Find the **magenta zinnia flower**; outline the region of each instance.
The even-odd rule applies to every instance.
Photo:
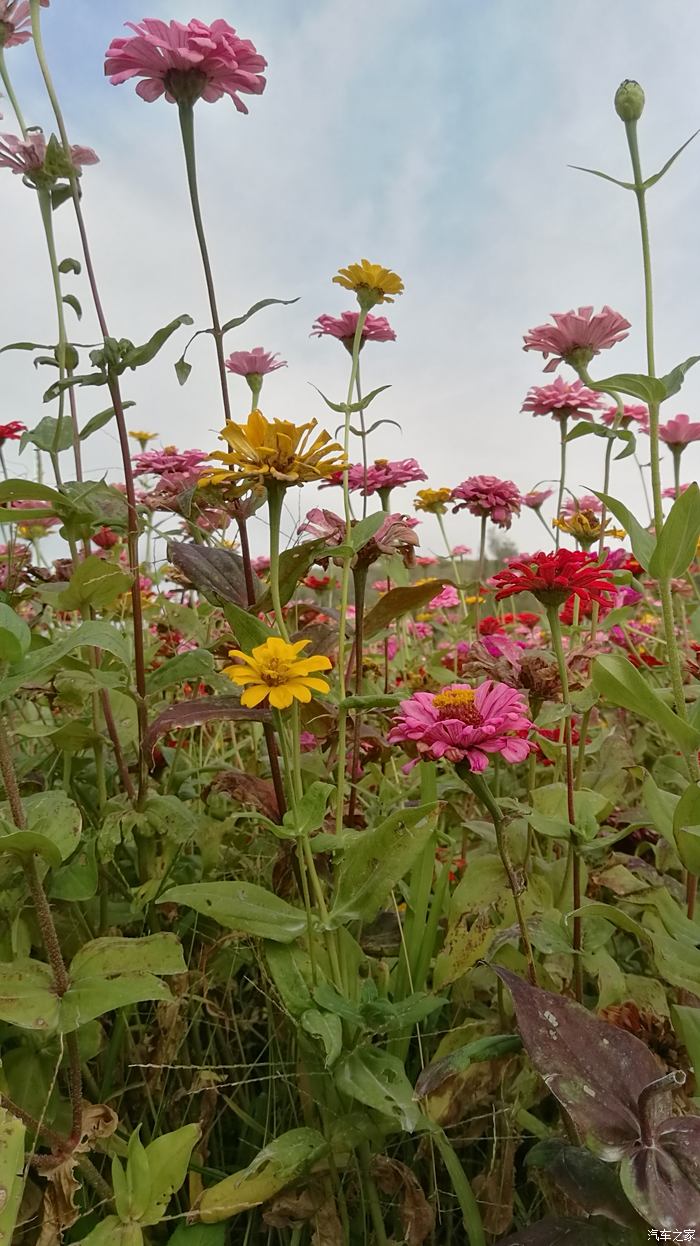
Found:
[[[630,404],[624,403],[623,412],[619,427],[625,428],[634,423],[639,425],[642,432],[649,432],[649,417],[648,408],[643,404]],[[602,414],[601,419],[607,426],[612,427],[618,418],[618,407],[614,405],[606,409]]]
[[[473,515],[490,518],[493,523],[503,528],[510,528],[513,516],[519,514],[522,500],[520,492],[513,482],[486,475],[478,475],[466,479],[452,491],[452,501],[457,503],[453,510],[456,512],[466,507]]]
[[[678,414],[659,427],[659,437],[672,449],[682,449],[691,442],[700,440],[700,422],[692,422],[687,414]]]
[[[0,134],[0,168],[9,168],[14,174],[26,176],[33,180],[43,172],[47,151],[47,143],[42,130],[29,131],[25,139],[8,133]],[[93,165],[99,162],[99,158],[92,148],[73,144],[70,149],[71,153],[70,165],[77,174],[81,174],[83,165]],[[67,176],[70,172],[70,166],[66,160],[65,173],[52,171],[46,174],[53,183],[57,176]],[[59,153],[64,154],[62,146]]]
[[[572,516],[584,511],[593,513],[597,515],[602,514],[603,506],[599,499],[595,496],[590,494],[584,494],[577,498],[569,496],[563,503],[561,513],[568,517]]]
[[[134,456],[132,460],[135,475],[151,474],[161,476],[179,474],[192,473],[206,461],[209,456],[204,452],[194,449],[178,451],[175,446],[167,446],[158,450],[146,451]]]
[[[522,503],[530,509],[539,510],[546,500],[553,495],[553,490],[532,490],[522,496]]]
[[[262,346],[258,346],[249,351],[243,351],[233,352],[226,361],[225,365],[228,371],[242,376],[255,375],[266,375],[276,370],[287,366],[287,362],[280,359],[278,353],[265,352]]]
[[[378,459],[368,466],[366,472],[363,464],[356,464],[349,467],[348,478],[350,492],[361,492],[364,496],[368,496],[405,485],[415,481],[423,481],[428,478],[414,458],[395,461]],[[343,472],[335,472],[325,481],[319,484],[320,489],[343,483]]]
[[[31,37],[31,27],[30,6],[28,0],[0,0],[0,48],[18,46],[28,41]],[[48,7],[50,0],[40,0],[41,7]]]
[[[8,440],[18,440],[23,433],[27,431],[26,425],[19,421],[11,421],[6,424],[0,424],[0,447]]]
[[[413,742],[420,758],[431,760],[445,759],[454,763],[466,761],[473,772],[481,772],[488,766],[489,754],[499,753],[508,762],[522,762],[534,747],[524,736],[532,727],[522,695],[506,685],[488,680],[475,689],[462,685],[453,685],[436,694],[419,692],[401,704],[388,737],[390,743]]]
[[[521,411],[543,416],[550,415],[554,419],[562,420],[571,417],[579,419],[592,419],[592,413],[600,407],[602,397],[586,386],[579,380],[570,383],[557,376],[552,383],[542,386],[535,386],[530,389],[522,406]]]
[[[553,324],[543,324],[531,329],[524,337],[524,350],[541,352],[546,360],[553,356],[544,368],[545,372],[553,372],[562,360],[576,367],[587,366],[595,355],[626,338],[630,323],[619,313],[605,304],[600,312],[594,314],[592,306],[586,306],[564,313],[552,313]]]
[[[318,317],[312,328],[312,336],[331,336],[340,340],[351,352],[352,350],[359,315],[359,311],[347,311],[338,316],[324,314]],[[386,317],[368,314],[362,329],[360,347],[367,341],[396,341],[396,333],[391,327]]]
[[[115,38],[106,51],[105,73],[113,85],[118,85],[134,77],[144,79],[136,85],[137,95],[151,103],[164,94],[167,101],[192,104],[200,98],[212,103],[228,94],[238,111],[246,114],[248,110],[238,93],[261,95],[267,83],[262,73],[267,63],[250,40],[241,39],[225,20],[217,19],[210,26],[196,18],[186,23],[146,18],[140,23],[127,22],[126,26],[136,32],[134,36]]]

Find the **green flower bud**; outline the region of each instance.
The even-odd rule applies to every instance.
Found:
[[[634,80],[624,80],[616,91],[614,102],[617,114],[625,123],[638,121],[642,114],[645,102],[645,97],[643,89],[639,83]]]

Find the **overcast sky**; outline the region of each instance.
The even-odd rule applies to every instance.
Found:
[[[225,18],[268,59],[268,87],[242,118],[229,101],[196,105],[201,190],[222,315],[229,319],[262,297],[300,298],[294,307],[269,309],[227,338],[227,351],[262,344],[289,361],[289,368],[267,379],[262,405],[267,415],[336,424],[309,383],[340,401],[346,389],[348,358],[336,341],[308,337],[315,316],[354,307],[353,296],[330,284],[337,267],[364,256],[396,269],[407,290],[388,312],[399,341],[363,351],[364,388],[391,383],[370,413],[401,422],[379,428],[369,444],[372,457],[417,457],[436,488],[482,472],[513,479],[524,490],[558,472],[557,428],[551,421],[519,413],[526,389],[543,381],[540,356],[521,352],[522,334],[554,311],[609,302],[633,323],[630,339],[596,362],[597,374],[644,370],[643,307],[638,233],[633,196],[567,166],[587,164],[626,178],[629,173],[624,131],[611,104],[620,79],[638,78],[648,94],[640,136],[645,173],[652,173],[700,124],[700,7],[691,0],[414,0],[189,0],[152,0],[147,16]],[[207,324],[205,295],[191,222],[175,106],[142,103],[131,84],[112,88],[103,76],[103,50],[125,21],[144,17],[143,0],[53,0],[44,17],[45,38],[73,141],[95,147],[102,164],[84,171],[84,203],[111,333],[138,341],[182,311]],[[700,351],[700,137],[653,193],[650,206],[660,370]],[[192,377],[180,390],[172,366],[186,340],[183,333],[148,367],[124,379],[131,426],[157,430],[163,443],[214,449],[222,421],[210,340],[200,338],[191,351]],[[37,210],[20,178],[0,170],[3,230],[0,340],[52,341],[55,333],[48,269]],[[0,355],[0,420],[39,421],[48,370],[35,372],[27,355]],[[6,51],[7,63],[29,122],[52,127],[30,44]],[[603,443],[591,437],[571,447],[571,486],[600,487]],[[118,479],[118,448],[109,428],[85,445],[88,470]],[[636,470],[630,460],[615,465],[612,492],[643,509]],[[700,366],[665,413],[700,413]],[[544,533],[529,513],[512,530],[521,550],[540,546]],[[86,309],[77,340],[97,340],[88,294],[81,277],[70,284]],[[79,253],[69,206],[57,213],[62,255]],[[462,515],[449,522],[453,539],[475,544],[478,521]],[[81,420],[107,405],[99,389],[80,395]],[[243,381],[231,377],[234,410],[242,417],[249,393]],[[687,450],[683,480],[695,478],[700,445]],[[424,546],[440,548],[433,519],[420,528]],[[8,103],[2,100],[3,130],[16,130]],[[31,475],[29,451],[12,468]],[[414,493],[406,489],[400,500],[408,511]],[[317,498],[303,490],[303,511]]]

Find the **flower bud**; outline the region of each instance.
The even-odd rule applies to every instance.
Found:
[[[645,97],[643,89],[639,83],[634,80],[624,80],[616,91],[614,102],[617,115],[626,123],[638,121],[642,114],[645,102]]]

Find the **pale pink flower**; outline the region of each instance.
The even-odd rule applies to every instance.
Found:
[[[225,365],[228,371],[242,376],[255,375],[266,375],[276,370],[287,366],[286,361],[281,360],[278,353],[265,352],[262,346],[258,346],[249,351],[243,351],[233,352],[226,361]]]
[[[407,517],[398,513],[388,515],[372,539],[378,550],[385,554],[401,554],[408,566],[413,562],[413,549],[419,545],[419,539],[414,530],[419,521],[412,517]]]
[[[633,423],[638,425],[641,431],[649,432],[649,415],[648,408],[643,404],[632,404],[624,403],[623,408],[623,414],[618,426],[626,429]],[[618,407],[614,405],[607,408],[602,414],[601,418],[603,423],[610,427],[614,425],[618,417]]]
[[[671,486],[663,490],[662,497],[675,500],[677,495],[675,486]],[[679,493],[682,494],[690,487],[688,482],[679,486]]]
[[[132,460],[135,475],[151,474],[161,476],[180,473],[192,473],[204,463],[208,457],[206,453],[196,449],[178,451],[175,446],[167,446],[162,448],[143,452],[134,456]]]
[[[578,311],[571,310],[566,313],[552,313],[553,324],[542,324],[528,331],[524,338],[524,351],[539,351],[549,361],[543,370],[547,372],[554,371],[562,360],[575,367],[586,366],[596,354],[626,338],[630,323],[621,315],[605,304],[600,312],[594,314],[592,306],[579,307]]]
[[[466,507],[473,515],[490,518],[493,523],[505,529],[510,528],[513,516],[519,514],[522,500],[520,492],[513,482],[486,475],[478,475],[466,479],[452,491],[452,501],[457,503],[453,511],[457,511]]]
[[[0,48],[6,48],[23,44],[31,39],[31,21],[29,0],[0,0]],[[41,7],[48,7],[50,0],[40,0]]]
[[[452,549],[452,555],[456,557],[464,557],[472,554],[472,549],[463,544],[457,544]]]
[[[269,570],[270,566],[270,558],[264,555],[261,555],[251,559],[251,566],[256,575],[260,578],[265,578],[266,574]]]
[[[368,466],[366,472],[363,463],[352,465],[348,473],[348,485],[351,492],[361,492],[364,496],[368,496],[405,485],[410,482],[427,480],[427,476],[414,458],[404,460],[394,461],[378,459]],[[334,472],[328,479],[319,484],[320,489],[343,483],[343,472]]]
[[[521,409],[524,412],[529,412],[536,416],[548,416],[560,420],[571,418],[591,420],[593,412],[601,406],[601,396],[586,386],[579,380],[567,382],[558,375],[552,383],[542,386],[535,386],[529,390]]]
[[[299,525],[298,530],[299,534],[308,534],[317,539],[322,539],[330,546],[335,546],[343,543],[346,535],[346,521],[332,511],[321,508],[312,508],[307,514],[303,523]]]
[[[682,449],[691,442],[700,440],[700,422],[692,422],[687,414],[678,414],[659,427],[659,437],[673,449]]]
[[[590,512],[597,515],[602,514],[603,506],[599,499],[595,496],[591,494],[584,494],[577,498],[568,496],[563,503],[561,513],[568,517],[575,515],[583,511]]]
[[[544,503],[553,494],[553,490],[533,490],[523,495],[522,500],[523,504],[527,507],[534,510],[539,510]]]
[[[332,336],[341,341],[348,349],[352,350],[359,315],[359,311],[347,311],[338,316],[326,314],[319,316],[312,326],[312,336]],[[396,341],[396,333],[391,327],[386,317],[368,314],[362,329],[360,347],[367,341]]]
[[[23,175],[35,180],[38,175],[43,173],[47,150],[47,142],[41,129],[28,132],[25,138],[6,133],[0,135],[0,168],[9,168],[15,175]],[[71,164],[74,171],[80,175],[83,165],[93,165],[99,162],[99,158],[91,148],[73,144],[70,149],[71,153]],[[53,182],[56,177],[56,173],[46,174]],[[66,159],[66,175],[70,174],[70,168]],[[61,146],[60,153],[64,154]]]
[[[426,555],[422,556],[417,556],[415,561],[417,566],[426,567],[437,565],[440,561],[435,555]]]
[[[503,684],[488,680],[475,689],[459,684],[448,687],[436,694],[421,692],[402,702],[388,736],[389,743],[414,743],[420,759],[433,760],[445,759],[454,763],[467,761],[471,770],[478,773],[487,768],[490,754],[499,753],[507,762],[516,763],[524,761],[534,746],[524,736],[534,726],[528,716],[523,695]]]
[[[445,585],[437,595],[429,601],[428,605],[429,609],[435,610],[456,608],[459,604],[459,596],[457,590],[451,585]]]
[[[249,111],[238,93],[260,95],[267,82],[262,75],[267,63],[250,40],[241,39],[225,20],[219,18],[210,25],[194,18],[186,24],[176,21],[166,22],[148,17],[139,23],[126,22],[126,26],[135,32],[134,36],[115,38],[106,51],[105,73],[114,86],[136,77],[142,78],[135,88],[141,99],[152,102],[164,95],[167,101],[193,104],[199,97],[211,103],[229,94],[238,112],[245,113]]]

